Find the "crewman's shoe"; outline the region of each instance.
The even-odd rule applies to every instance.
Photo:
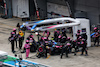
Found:
[[[99,46],[98,44],[97,47]]]
[[[83,55],[82,53],[81,56]]]
[[[88,56],[88,54],[85,54],[85,56]]]
[[[62,59],[62,55],[60,58]]]
[[[18,48],[17,46],[16,48]]]
[[[68,57],[68,56],[69,55],[65,56]]]
[[[47,56],[44,56],[44,58],[47,58]]]
[[[76,54],[73,55],[76,56]]]
[[[26,57],[26,59],[28,58],[30,57]]]
[[[14,53],[17,51],[12,51]]]

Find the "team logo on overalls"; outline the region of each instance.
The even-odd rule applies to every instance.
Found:
[[[21,31],[19,31],[19,35],[22,36],[24,36],[24,33]]]

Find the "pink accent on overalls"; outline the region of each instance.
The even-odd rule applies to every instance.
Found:
[[[44,30],[43,35],[44,37],[45,32]]]
[[[57,30],[55,31],[54,32],[54,33],[58,31]]]
[[[61,35],[59,35],[58,38],[61,38]]]
[[[80,42],[77,43],[80,44]]]
[[[49,35],[49,31],[47,31],[47,36],[46,37],[50,36]],[[45,32],[44,30],[43,35],[44,37]]]
[[[60,31],[56,31],[58,30],[54,31],[54,34],[55,32],[60,33]]]
[[[77,35],[80,35],[80,33],[77,33]]]
[[[68,43],[66,45],[68,46],[72,44]]]
[[[29,36],[33,38],[35,36],[31,35]]]
[[[56,46],[56,48],[59,48],[63,46],[61,46]]]
[[[84,44],[84,42],[81,42],[81,44]]]

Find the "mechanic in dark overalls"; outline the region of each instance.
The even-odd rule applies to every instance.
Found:
[[[69,47],[69,46],[72,44],[68,43],[67,44],[62,46],[62,49],[60,58],[62,59],[63,54],[65,53],[66,55],[66,57],[68,57]]]
[[[87,48],[87,44],[86,39],[82,38],[80,38],[80,41],[82,45],[82,52],[81,54],[82,56],[85,50],[85,56],[88,56]]]
[[[7,39],[11,42],[11,48],[13,53],[15,53],[14,48],[14,44],[15,36],[15,32],[11,32],[11,36]]]
[[[57,43],[58,41],[58,37],[60,34],[60,33],[59,29],[58,29],[54,31],[54,39]]]
[[[66,30],[64,27],[62,30],[63,37],[64,35],[67,39]]]
[[[15,33],[15,38],[14,42],[16,43],[16,48],[18,48],[17,45],[17,37],[18,37],[16,33],[16,28],[13,28],[13,32]]]
[[[97,46],[99,46],[99,39],[100,35],[99,31],[97,27],[95,27],[94,30],[95,34],[92,36],[95,38],[94,41],[94,47],[96,44],[97,41]]]

